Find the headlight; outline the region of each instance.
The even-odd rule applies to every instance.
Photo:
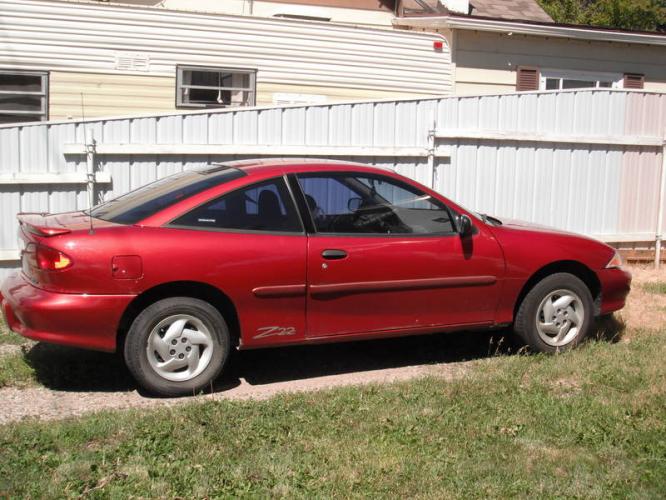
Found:
[[[617,250],[616,250],[613,256],[606,266],[605,265],[606,269],[618,268],[622,267],[623,263],[622,257],[621,256]]]

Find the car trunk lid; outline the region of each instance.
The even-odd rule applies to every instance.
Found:
[[[39,213],[19,213],[17,217],[19,224],[19,242],[21,253],[21,266],[24,273],[33,283],[47,287],[53,284],[55,277],[52,271],[41,269],[38,264],[37,252],[38,246],[47,247],[56,251],[68,253],[71,251],[65,249],[65,244],[69,234],[79,231],[87,231],[117,225],[109,222],[93,219],[92,227],[90,216],[81,211],[57,214]]]

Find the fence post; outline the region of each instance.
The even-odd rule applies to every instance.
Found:
[[[86,138],[85,148],[86,152],[87,178],[87,188],[89,207],[90,210],[94,206],[95,186],[95,172],[96,150],[96,142],[93,135],[93,131],[91,130],[85,132]],[[92,231],[92,224],[91,226],[91,233]]]
[[[658,202],[658,207],[657,222],[655,242],[655,265],[656,269],[660,269],[661,265],[661,249],[663,238],[663,218],[666,202],[666,141],[664,141],[662,152],[662,162],[660,174],[660,192]]]
[[[437,123],[435,119],[433,118],[431,129],[428,132],[428,147],[427,151],[428,157],[427,156],[428,167],[430,171],[431,179],[431,188],[435,191],[437,191],[436,187],[437,177],[437,171],[435,154],[436,150],[436,135]]]

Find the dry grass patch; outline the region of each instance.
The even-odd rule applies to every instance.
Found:
[[[666,265],[659,270],[646,266],[633,266],[629,269],[633,276],[632,289],[625,308],[616,315],[619,320],[625,322],[630,328],[625,338],[630,339],[639,331],[647,333],[666,328],[666,294],[654,292],[662,285],[666,283]]]

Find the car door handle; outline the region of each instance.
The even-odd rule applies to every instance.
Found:
[[[347,253],[343,250],[333,249],[328,249],[323,251],[321,255],[324,259],[331,260],[336,260],[343,259],[347,257]]]

